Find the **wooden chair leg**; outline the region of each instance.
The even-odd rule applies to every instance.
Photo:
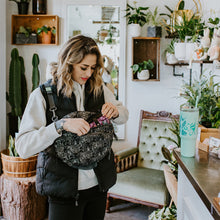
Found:
[[[171,208],[173,201],[172,197],[169,205],[169,208]]]
[[[106,212],[109,213],[110,213],[110,209],[112,201],[112,199],[109,194],[108,192],[107,196],[106,207]]]

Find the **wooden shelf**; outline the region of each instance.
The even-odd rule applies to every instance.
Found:
[[[150,78],[147,80],[143,80],[146,81],[159,81],[160,79],[160,38],[144,37],[133,37],[133,64],[136,64],[144,61],[145,60],[151,59],[153,62],[155,67],[151,70],[149,70],[150,74]],[[137,74],[133,74],[133,76],[132,80],[135,81],[144,81],[137,78]]]
[[[165,65],[172,66],[173,68],[173,76],[180,76],[184,77],[184,73],[176,73],[176,71],[175,67],[178,66],[188,66],[189,64],[189,62],[183,61],[179,61],[178,63],[172,64],[165,63]],[[202,75],[203,71],[203,64],[209,64],[213,63],[213,61],[207,60],[202,60],[204,61],[198,60],[193,60],[192,63],[196,63],[200,64],[200,75]],[[190,70],[190,80],[189,84],[191,87],[192,81],[192,67]]]
[[[12,15],[11,32],[11,44],[12,44],[16,45],[15,40],[16,33],[18,32],[20,26],[29,27],[31,27],[32,31],[37,31],[37,28],[41,27],[44,25],[46,25],[52,27],[54,26],[56,29],[56,34],[54,35],[52,35],[52,43],[50,44],[42,44],[42,40],[41,35],[38,35],[37,44],[38,45],[58,45],[59,43],[59,38],[58,40],[59,32],[59,17],[56,15]],[[22,44],[25,45],[37,45],[35,44]]]

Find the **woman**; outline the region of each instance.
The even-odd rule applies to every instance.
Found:
[[[70,39],[63,47],[60,52],[58,58],[58,62],[52,69],[52,80],[44,84],[51,86],[59,120],[54,123],[51,119],[47,103],[45,100],[45,93],[41,86],[35,90],[31,94],[22,119],[18,135],[16,139],[16,148],[19,154],[22,158],[26,158],[37,153],[41,152],[38,157],[37,176],[36,187],[38,193],[49,196],[49,220],[71,219],[82,220],[104,220],[107,192],[110,187],[115,184],[116,178],[114,159],[112,151],[110,159],[106,157],[93,169],[88,170],[74,169],[68,166],[56,158],[50,155],[47,150],[57,138],[61,136],[63,130],[71,132],[80,136],[85,134],[90,131],[90,126],[84,119],[74,118],[62,118],[67,114],[74,111],[100,111],[104,116],[118,124],[126,123],[128,116],[128,110],[118,101],[117,101],[111,91],[103,84],[102,79],[103,61],[99,50],[94,40],[83,35],[79,35]]]

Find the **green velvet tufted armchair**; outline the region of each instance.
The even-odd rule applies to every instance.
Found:
[[[154,207],[157,208],[161,208],[169,203],[169,196],[164,177],[163,167],[164,163],[162,161],[166,159],[162,156],[161,147],[164,146],[168,146],[174,143],[164,138],[159,138],[162,136],[170,137],[176,139],[173,133],[169,130],[172,117],[178,119],[179,115],[173,115],[165,111],[160,111],[156,113],[153,113],[141,110],[140,114],[139,129],[138,134],[137,147],[123,150],[115,153],[115,159],[117,166],[117,183],[110,189],[108,193],[106,211],[110,212],[111,203],[112,199],[119,199]]]

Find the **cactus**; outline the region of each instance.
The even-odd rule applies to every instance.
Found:
[[[19,55],[19,59],[21,63],[21,93],[22,101],[21,103],[22,115],[24,111],[26,106],[28,97],[27,88],[27,84],[25,74],[24,59],[20,56]]]
[[[13,48],[11,52],[11,59],[9,71],[9,92],[6,92],[6,98],[9,103],[11,107],[11,113],[8,114],[9,118],[9,132],[12,136],[16,135],[15,134],[18,130],[18,120],[22,115],[24,111],[27,101],[27,85],[24,72],[25,72],[24,64],[24,60],[23,59],[19,54],[17,48]]]
[[[22,102],[21,95],[21,63],[19,58],[19,54],[17,48],[13,48],[11,54],[11,59],[9,73],[9,95],[7,92],[7,101],[10,103],[11,107],[11,111],[13,116],[20,116],[22,115],[21,102]]]
[[[35,53],[33,56],[32,61],[33,68],[32,75],[32,91],[38,87],[40,80],[40,75],[38,66],[39,64],[39,58],[38,54]]]

